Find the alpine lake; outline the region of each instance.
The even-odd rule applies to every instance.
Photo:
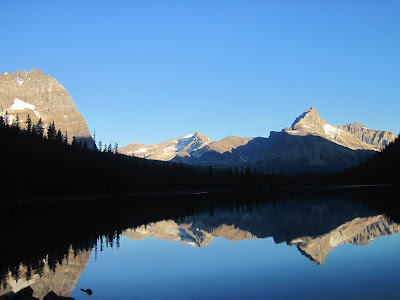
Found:
[[[2,204],[3,237],[0,264],[1,278],[0,299],[29,286],[33,289],[33,296],[42,299],[51,291],[61,296],[77,299],[400,299],[400,220],[396,197],[399,188],[370,186],[364,187],[299,190],[279,190],[264,192],[232,191],[228,192],[190,192],[112,197],[99,197],[95,199],[64,199],[57,201],[17,201]]]

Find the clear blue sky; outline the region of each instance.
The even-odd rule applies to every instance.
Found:
[[[271,130],[279,131],[288,126],[307,108],[315,106],[323,118],[335,126],[358,120],[370,128],[400,132],[400,1],[296,1],[211,1],[22,1],[4,0],[1,4],[0,15],[1,23],[0,72],[10,72],[37,67],[58,80],[69,92],[92,132],[96,130],[97,139],[107,143],[116,141],[122,146],[132,142],[153,143],[199,131],[216,141],[228,135],[268,137]]]

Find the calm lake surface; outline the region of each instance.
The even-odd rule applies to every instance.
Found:
[[[10,254],[10,259],[2,259],[3,280],[0,295],[29,286],[34,290],[34,296],[41,298],[51,290],[60,295],[83,299],[399,299],[400,249],[400,225],[386,215],[371,208],[361,201],[354,201],[358,197],[327,193],[323,195],[306,195],[299,196],[290,194],[278,197],[265,194],[256,197],[237,194],[238,201],[209,201],[208,196],[187,195],[184,200],[202,204],[182,209],[175,216],[172,209],[170,219],[158,214],[147,222],[136,222],[132,227],[128,221],[131,209],[132,218],[140,219],[141,210],[132,205],[114,218],[100,234],[83,221],[81,231],[78,227],[69,230],[67,225],[74,220],[65,220],[64,225],[46,233],[49,239],[54,241],[53,249],[50,242],[44,246],[45,256],[37,249],[33,257],[16,258]],[[88,217],[91,223],[101,222],[94,218]],[[217,198],[233,196],[219,194]],[[12,264],[6,265],[13,259],[18,259]],[[75,221],[79,223],[80,217],[75,216]],[[68,241],[80,234],[80,238]],[[52,236],[61,236],[59,241]],[[98,218],[106,220],[101,214]],[[122,224],[113,224],[119,220]]]

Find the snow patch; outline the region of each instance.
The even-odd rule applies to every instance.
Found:
[[[306,128],[310,128],[311,130],[311,127],[307,125],[302,125],[302,127]]]
[[[32,110],[37,117],[40,118],[40,114],[39,112],[35,110],[35,106],[26,102],[23,101],[17,98],[16,97],[13,104],[10,108],[11,111],[17,110],[21,110],[28,109]]]
[[[334,247],[335,247],[343,243],[346,239],[346,237],[341,230],[338,230],[333,233],[330,238],[330,244]]]
[[[164,149],[165,154],[166,153],[169,154],[176,153],[177,149],[175,146],[170,146]]]
[[[186,138],[184,139],[192,137],[193,135],[194,134],[189,134],[185,136],[182,138]]]
[[[24,80],[23,80],[19,77],[14,78],[16,79],[19,85],[22,85],[24,82]]]
[[[5,72],[1,75],[7,75],[8,73],[9,72]]]
[[[342,131],[333,126],[329,124],[325,124],[324,129],[326,135],[331,138],[336,138],[339,134]]]
[[[147,152],[147,148],[141,148],[133,152],[135,154],[143,153]]]

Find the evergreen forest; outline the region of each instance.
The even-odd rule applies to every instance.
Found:
[[[290,175],[258,173],[250,168],[236,167],[224,169],[191,166],[178,163],[156,161],[119,154],[117,144],[92,149],[76,142],[75,137],[69,144],[67,134],[58,130],[53,122],[45,129],[41,119],[34,125],[28,117],[24,131],[20,127],[18,117],[10,125],[6,117],[0,116],[0,130],[2,169],[5,176],[1,184],[0,195],[5,199],[51,196],[74,196],[173,191],[186,190],[246,189],[259,190],[274,187],[300,187],[360,184],[399,184],[400,150],[399,138],[374,155],[359,166],[355,166],[338,173],[324,174],[303,173]]]

